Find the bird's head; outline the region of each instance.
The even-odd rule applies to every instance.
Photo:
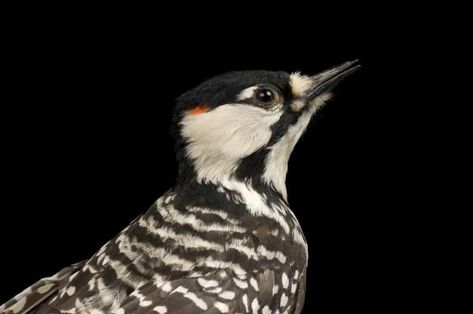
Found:
[[[294,147],[306,128],[311,118],[319,107],[330,98],[333,87],[339,82],[358,68],[355,60],[340,65],[316,75],[309,76],[298,73],[289,74],[285,72],[253,71],[231,72],[212,78],[180,96],[175,109],[174,128],[177,139],[177,150],[180,180],[196,180],[202,183],[221,184],[227,180],[238,180],[246,183],[272,188],[286,198],[285,181],[288,161]]]

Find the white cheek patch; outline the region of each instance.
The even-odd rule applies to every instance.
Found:
[[[302,75],[298,72],[295,72],[290,75],[290,84],[292,95],[296,97],[301,97],[305,96],[307,92],[312,88],[313,82],[308,76]]]
[[[270,111],[249,105],[235,104],[225,104],[205,113],[197,115],[185,115],[181,123],[181,134],[187,141],[186,152],[188,157],[193,160],[199,181],[208,181],[216,183],[228,177],[235,170],[242,158],[246,157],[264,146],[268,143],[272,135],[271,126],[278,121],[282,114],[282,110]]]

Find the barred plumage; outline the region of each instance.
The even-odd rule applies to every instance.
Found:
[[[316,109],[327,97],[328,87],[321,89],[322,85],[350,70],[351,62],[314,77],[291,75],[281,72],[235,72],[218,77],[181,96],[176,107],[175,128],[179,166],[179,175],[177,185],[158,199],[148,211],[136,219],[88,260],[64,269],[52,277],[43,279],[0,307],[0,313],[116,313],[301,313],[304,299],[307,261],[307,246],[301,229],[287,202],[284,182],[289,156]]]

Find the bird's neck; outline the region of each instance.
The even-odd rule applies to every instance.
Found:
[[[234,173],[228,176],[222,177],[215,181],[205,180],[200,180],[195,176],[187,175],[179,180],[174,189],[174,191],[182,197],[183,205],[189,205],[216,208],[224,208],[230,205],[239,204],[245,205],[256,198],[264,200],[265,203],[271,203],[279,205],[287,206],[287,202],[285,196],[276,189],[270,184],[264,183],[260,177],[255,176],[243,178]]]
[[[286,202],[287,201],[286,184],[285,184],[287,168],[287,163],[282,165],[276,169],[272,169],[273,172],[270,176],[265,170],[265,166],[257,162],[260,157],[255,156],[247,159],[240,163],[239,166],[220,172],[216,170],[213,173],[219,172],[219,175],[207,176],[198,173],[193,169],[187,169],[182,171],[178,179],[177,187],[181,190],[198,190],[215,193],[223,191],[234,191],[240,193],[247,190],[263,195],[271,195]],[[220,166],[216,165],[217,169]]]
[[[204,185],[220,187],[224,189],[235,190],[233,189],[249,188],[260,193],[272,194],[276,194],[285,201],[287,201],[286,178],[289,158],[294,146],[278,143],[270,148],[263,148],[243,158],[236,159],[226,156],[220,156],[207,159],[203,158],[197,162],[184,157],[179,160],[179,168],[178,185],[183,187],[194,186],[194,182]]]

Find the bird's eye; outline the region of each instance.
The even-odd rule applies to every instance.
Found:
[[[259,89],[256,94],[256,98],[259,102],[266,103],[272,102],[274,99],[274,94],[272,90],[268,89]]]
[[[262,87],[255,90],[254,95],[255,102],[260,105],[266,107],[270,106],[277,103],[279,99],[279,95],[277,91],[272,88],[266,87]]]

